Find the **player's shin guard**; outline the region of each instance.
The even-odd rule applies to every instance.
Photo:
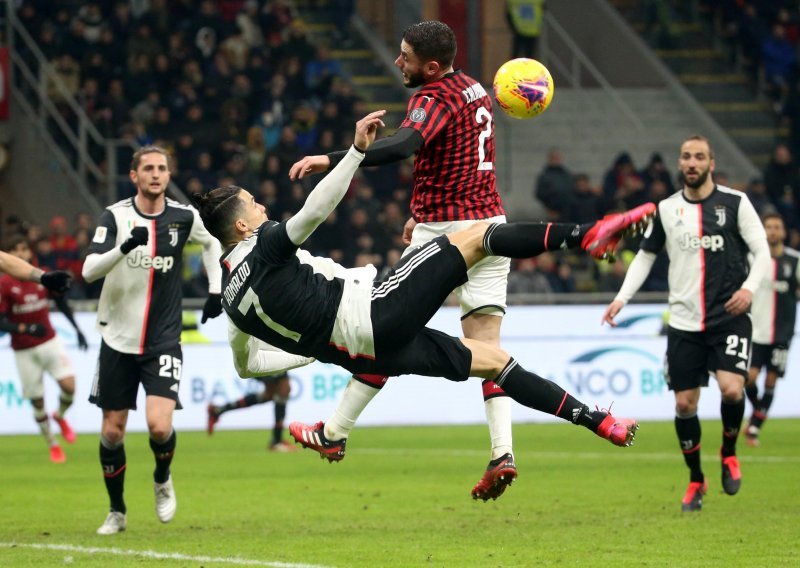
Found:
[[[487,254],[515,258],[524,258],[536,256],[548,250],[558,250],[562,248],[578,248],[585,233],[591,228],[592,224],[581,225],[560,223],[521,222],[503,223],[492,224],[486,232],[483,243]]]
[[[722,457],[728,457],[736,454],[736,444],[745,410],[745,406],[744,397],[736,402],[726,402],[724,399],[721,403],[721,413],[723,429],[722,443],[722,447],[721,451]]]
[[[745,394],[752,405],[754,409],[758,407],[758,388],[757,384],[753,383],[754,384],[749,384],[745,386]]]
[[[675,429],[679,441],[686,465],[690,470],[690,481],[700,483],[704,482],[704,476],[701,468],[700,453],[701,426],[696,413],[691,415],[675,417]]]
[[[56,414],[57,418],[63,418],[67,410],[69,409],[73,402],[74,394],[65,392],[62,391],[59,398],[59,406],[58,410]]]
[[[387,376],[362,374],[360,375],[353,375],[346,388],[330,419],[325,423],[324,436],[330,440],[340,440],[348,437],[362,411],[378,393],[387,380]]]
[[[103,470],[104,479],[107,491],[110,501],[110,509],[122,513],[126,513],[126,506],[123,498],[124,488],[124,482],[126,466],[126,456],[123,441],[116,444],[112,443],[101,436],[99,451],[100,460]]]
[[[754,410],[749,424],[756,428],[760,429],[767,418],[768,412],[774,398],[774,388],[765,388],[763,396],[754,405]]]
[[[482,388],[486,415],[491,441],[492,450],[491,459],[494,460],[512,452],[511,402],[506,393],[492,381],[485,380],[482,384]]]
[[[556,384],[522,368],[512,357],[495,381],[510,397],[521,404],[540,411],[586,427],[595,433],[606,414],[599,418],[594,416],[586,405],[573,397]]]
[[[164,442],[158,442],[152,438],[148,439],[155,458],[154,482],[158,483],[165,483],[169,477],[170,473],[170,467],[174,454],[176,446],[176,433],[173,429],[170,435]]]

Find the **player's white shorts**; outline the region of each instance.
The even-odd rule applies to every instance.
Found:
[[[507,281],[510,268],[510,259],[506,257],[489,256],[474,265],[468,272],[469,282],[456,289],[454,293],[458,299],[463,317],[472,313],[492,313],[500,315],[504,314],[506,309]],[[417,224],[413,232],[411,245],[404,251],[403,257],[413,249],[420,246],[438,236],[465,229],[477,223],[506,223],[506,216],[499,216],[478,221],[470,220],[424,223]]]
[[[60,380],[75,375],[72,366],[62,342],[57,336],[50,340],[37,346],[22,350],[15,350],[16,365],[20,376],[23,398],[30,399],[43,398],[44,394],[43,376],[45,371],[55,379]]]

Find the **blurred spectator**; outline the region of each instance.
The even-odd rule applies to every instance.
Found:
[[[647,165],[639,174],[645,186],[645,191],[649,192],[653,183],[658,180],[664,183],[668,195],[674,193],[674,187],[672,179],[667,169],[662,157],[659,153],[653,153]]]
[[[568,217],[569,220],[579,223],[585,223],[592,222],[605,216],[605,201],[602,190],[598,185],[591,184],[589,178],[586,174],[576,174],[574,178],[574,200],[572,212]]]
[[[317,47],[315,57],[305,65],[304,74],[305,85],[310,95],[318,99],[324,98],[328,93],[334,78],[344,76],[344,72],[339,60],[331,58],[331,52],[329,46],[322,44]]]
[[[510,295],[515,294],[552,294],[553,292],[547,277],[538,271],[536,259],[532,258],[518,259],[513,265],[512,269],[508,277],[507,293]]]
[[[563,163],[563,157],[560,150],[553,148],[548,152],[546,165],[538,177],[535,188],[535,197],[539,199],[547,210],[548,219],[555,220],[566,218],[574,206],[574,180],[572,175]]]
[[[774,147],[772,158],[764,171],[764,180],[767,195],[778,211],[783,216],[786,223],[787,228],[799,228],[797,206],[800,202],[800,172],[790,150],[786,144],[779,144]]]
[[[781,24],[777,23],[772,26],[772,34],[762,42],[762,57],[767,93],[776,104],[776,112],[780,112],[787,95],[789,86],[794,73],[797,60],[794,47],[786,38],[785,28]]]
[[[758,215],[761,216],[770,210],[777,211],[777,209],[772,203],[767,193],[766,186],[762,177],[756,177],[751,179],[745,190]]]
[[[69,271],[76,277],[80,277],[81,272],[80,268],[82,264],[79,257],[79,251],[77,243],[68,230],[67,220],[62,216],[54,216],[50,222],[50,231],[49,240],[55,264],[54,268]]]
[[[506,20],[513,34],[511,58],[523,57],[537,59],[537,46],[543,23],[544,18],[545,0],[506,0]]]
[[[653,48],[660,49],[669,49],[674,47],[672,5],[668,0],[644,0],[643,4],[644,16],[644,29],[643,34]]]
[[[616,294],[622,285],[626,274],[627,266],[623,259],[618,259],[616,262],[602,265],[601,273],[597,283],[596,291],[600,292],[607,292]]]
[[[553,293],[567,293],[576,291],[576,282],[570,266],[565,262],[557,261],[556,257],[551,252],[545,252],[536,257],[537,266],[548,282]]]

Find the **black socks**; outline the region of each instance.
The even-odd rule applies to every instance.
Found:
[[[546,251],[575,248],[579,247],[584,236],[595,223],[581,225],[557,223],[522,222],[492,224],[486,232],[484,239],[484,248],[489,255],[502,256],[513,258],[524,258],[533,257]]]
[[[149,443],[155,458],[156,467],[154,471],[154,481],[158,483],[165,483],[169,477],[170,471],[170,465],[173,458],[176,445],[176,434],[174,428],[169,437],[163,442],[157,442],[150,437]]]
[[[123,442],[116,445],[112,444],[101,437],[99,450],[100,460],[103,470],[104,479],[107,491],[110,501],[110,509],[125,514],[126,512],[126,506],[123,499],[125,471],[126,467],[126,456]]]

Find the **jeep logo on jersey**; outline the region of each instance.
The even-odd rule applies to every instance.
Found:
[[[682,250],[697,250],[701,248],[707,250],[714,252],[724,249],[724,240],[722,236],[718,235],[704,235],[701,237],[684,233],[679,241],[679,245]]]
[[[172,269],[174,262],[174,258],[171,256],[151,256],[143,254],[141,251],[136,251],[131,255],[127,255],[127,262],[130,267],[137,268],[160,270],[163,274]]]

